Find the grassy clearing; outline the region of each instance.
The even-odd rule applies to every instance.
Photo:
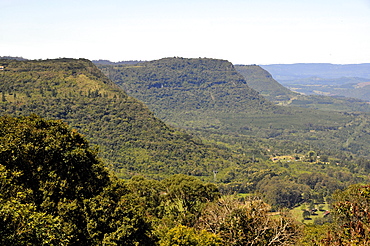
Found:
[[[308,225],[309,224],[313,224],[315,219],[318,218],[323,218],[325,214],[326,211],[329,211],[329,205],[326,203],[318,204],[314,204],[314,208],[318,210],[310,213],[312,214],[305,219],[304,220],[303,214],[305,210],[309,211],[313,211],[310,209],[310,204],[305,203],[300,206],[294,208],[290,211],[292,215],[296,220]]]

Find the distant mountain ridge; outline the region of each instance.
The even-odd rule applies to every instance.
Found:
[[[291,80],[312,77],[330,78],[353,77],[366,78],[370,79],[370,63],[354,64],[347,64],[339,65],[341,64],[319,63],[299,63],[295,64],[282,64],[260,65],[260,66],[268,71],[278,81]]]
[[[130,64],[132,64],[130,65],[135,64],[143,62],[144,62],[146,61],[132,60],[123,61],[113,62],[109,60],[100,59],[98,60],[92,60],[93,63],[99,65],[115,65]]]
[[[354,154],[367,155],[366,147],[370,141],[370,136],[366,132],[356,139],[348,138],[348,134],[364,131],[370,122],[365,115],[346,112],[335,112],[329,109],[334,101],[316,100],[311,102],[306,100],[298,100],[292,101],[300,105],[312,103],[317,103],[328,107],[328,111],[304,108],[279,106],[270,102],[249,86],[245,78],[237,72],[234,65],[225,60],[201,58],[190,59],[176,57],[178,58],[168,58],[132,65],[99,65],[100,69],[110,78],[124,89],[130,95],[144,102],[160,118],[170,124],[195,131],[206,137],[224,136],[225,141],[243,141],[249,137],[256,139],[264,139],[270,142],[282,141],[283,145],[296,146],[303,144],[327,151],[349,151]],[[257,78],[263,78],[267,81],[272,79],[270,75],[258,66],[247,66],[250,76]],[[358,106],[369,107],[365,103]],[[275,85],[280,87],[275,80]]]
[[[262,65],[263,68],[270,72],[277,81],[291,90],[307,95],[321,95],[347,97],[355,98],[370,102],[370,86],[366,83],[370,81],[370,63],[356,64],[346,64],[342,65],[321,63],[313,64],[284,64]]]
[[[9,60],[13,60],[24,61],[28,60],[28,59],[21,57],[7,56],[0,56],[0,59],[4,59],[5,61],[5,59]]]
[[[183,127],[187,126],[191,128],[207,124],[210,128],[219,127],[221,123],[217,115],[232,111],[236,113],[245,111],[247,109],[255,113],[266,107],[275,107],[271,103],[264,98],[260,96],[258,92],[249,87],[243,77],[235,71],[234,67],[230,62],[223,60],[203,58],[187,59],[189,58],[163,58],[163,59],[137,64],[132,66],[128,65],[116,66],[99,66],[108,76],[125,90],[130,95],[142,101],[161,118],[172,124]],[[203,113],[200,115],[194,113],[195,110]]]
[[[271,74],[259,66],[241,65],[236,65],[235,68],[244,78],[247,81],[248,85],[260,93],[269,100],[277,104],[287,106],[287,105],[307,108],[311,108],[329,111],[362,112],[370,112],[370,105],[362,100],[366,100],[366,95],[370,95],[366,89],[370,87],[366,81],[370,81],[366,79],[362,80],[354,78],[351,81],[361,82],[357,84],[338,86],[340,85],[333,86],[326,84],[319,86],[317,80],[321,81],[326,80],[319,78],[315,79],[316,84],[299,85],[297,84],[288,85],[285,87],[272,78]],[[352,90],[350,89],[357,86],[357,94],[353,95]],[[309,78],[307,79],[301,79],[302,83],[312,80]],[[342,93],[349,97],[353,96],[353,98],[346,98],[339,93]],[[330,83],[330,81],[336,81],[340,79],[326,79]],[[342,78],[342,80],[348,81],[350,78]],[[360,97],[357,95],[362,95],[365,97]],[[296,80],[298,84],[300,80]],[[338,94],[331,94],[336,92]]]

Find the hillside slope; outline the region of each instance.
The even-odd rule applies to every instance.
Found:
[[[272,78],[271,74],[259,66],[251,65],[236,65],[235,68],[244,78],[250,87],[254,89],[260,93],[270,101],[280,105],[286,106],[288,105],[330,111],[359,112],[370,112],[370,105],[362,100],[351,98],[337,97],[329,97],[330,93],[336,91],[338,95],[344,95],[347,97],[353,96],[359,98],[348,86],[346,88],[340,88],[336,90],[327,85],[321,86],[314,84],[310,86],[303,85],[301,86],[295,84],[288,87],[293,90],[301,92],[305,92],[311,89],[317,93],[306,93],[309,94],[317,94],[315,95],[304,95],[292,91],[280,84]],[[356,93],[358,94],[367,95],[366,88],[370,87],[363,83],[363,93]]]
[[[303,94],[308,95],[324,95],[334,97],[345,97],[356,98],[370,103],[370,79],[354,77],[344,77],[340,78],[328,79],[316,77],[312,77],[295,80],[287,81],[283,81],[286,87]]]
[[[90,61],[83,59],[58,59],[56,60],[32,61],[0,60],[0,66],[5,67],[0,72],[0,109],[1,115],[7,114],[15,116],[20,115],[29,115],[34,113],[46,118],[61,119],[67,122],[74,128],[86,135],[89,141],[100,146],[101,155],[120,177],[129,177],[137,173],[142,173],[152,177],[160,178],[170,174],[178,173],[198,175],[206,179],[213,179],[213,171],[235,165],[244,158],[234,158],[231,153],[221,149],[203,144],[201,141],[185,133],[169,127],[153,115],[143,103],[129,96],[125,92],[112,82]]]
[[[275,106],[259,95],[259,93],[248,86],[242,76],[237,73],[232,64],[224,60],[206,59],[165,58],[155,61],[146,62],[135,65],[99,66],[107,75],[130,95],[142,101],[161,118],[174,125],[189,128],[203,127],[214,128],[224,127],[224,122],[230,113],[239,114],[247,110],[251,113],[257,113],[266,108],[274,108]]]
[[[233,136],[228,139],[224,136],[222,141],[236,142],[230,138],[238,137],[239,141],[249,137],[268,140],[270,143],[279,144],[284,148],[299,151],[301,144],[329,152],[342,152],[348,151],[354,154],[368,156],[366,149],[370,142],[370,136],[367,129],[370,123],[368,116],[364,114],[356,114],[323,111],[296,107],[283,107],[272,104],[249,86],[244,78],[237,72],[232,64],[224,60],[206,59],[165,58],[156,61],[146,62],[134,65],[107,65],[99,66],[106,75],[119,85],[130,95],[143,101],[162,119],[167,123],[200,132],[204,136],[209,137],[213,135]],[[263,70],[255,66],[250,73],[254,76],[261,77],[266,77],[266,73],[260,74]],[[354,133],[360,134],[350,136]]]
[[[276,102],[285,102],[297,97],[299,94],[292,91],[283,86],[273,79],[270,73],[263,69],[259,66],[253,65],[236,65],[235,67],[236,71],[242,75],[246,81],[249,86],[260,93],[266,98],[271,101]]]
[[[295,91],[308,95],[322,95],[340,97],[346,97],[355,98],[369,102],[370,100],[370,63],[358,64],[341,64],[302,63],[300,64],[282,64],[260,65],[265,69],[281,84]]]

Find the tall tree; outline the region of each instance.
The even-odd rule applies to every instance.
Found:
[[[151,242],[150,231],[150,223],[145,220],[142,211],[123,184],[121,185],[114,180],[97,156],[97,152],[89,147],[87,140],[80,134],[61,121],[53,120],[47,120],[35,115],[15,118],[5,116],[0,118],[0,168],[1,173],[0,218],[2,222],[0,229],[0,241],[7,245],[92,245],[104,242],[108,244],[133,245],[139,242]]]
[[[348,187],[346,190],[337,192],[334,196],[335,201],[333,205],[333,210],[335,222],[330,227],[325,238],[320,241],[324,245],[341,245],[350,246],[354,245],[363,246],[370,244],[370,185],[364,185],[356,184]]]

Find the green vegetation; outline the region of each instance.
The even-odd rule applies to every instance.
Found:
[[[101,156],[112,169],[122,178],[128,178],[138,173],[145,174],[150,177],[164,178],[172,174],[179,173],[195,175],[207,180],[213,180],[213,170],[235,166],[245,158],[240,155],[216,147],[203,144],[200,140],[180,130],[169,127],[155,117],[144,104],[128,96],[117,86],[107,78],[89,61],[82,59],[77,60],[69,59],[59,59],[55,60],[31,61],[2,60],[0,65],[6,67],[0,73],[0,87],[4,100],[0,102],[0,113],[16,116],[35,113],[49,119],[62,119],[85,135],[91,143],[99,146]]]
[[[192,130],[192,135],[182,130],[168,126],[153,115],[144,104],[128,95],[106,77],[90,61],[67,59],[31,61],[1,60],[0,83],[1,96],[0,109],[3,115],[0,119],[0,216],[3,222],[0,227],[0,242],[5,245],[247,245],[291,245],[300,240],[300,245],[366,245],[369,239],[367,234],[368,202],[367,186],[350,186],[359,183],[370,183],[369,176],[370,164],[368,151],[370,122],[367,114],[316,111],[311,109],[282,107],[269,102],[249,86],[232,64],[222,60],[170,58],[157,61],[118,65],[101,65],[102,70],[128,88],[128,93],[146,95],[141,99],[157,114],[172,124]],[[252,65],[249,72],[257,79],[261,69]],[[298,207],[301,218],[294,218],[286,210],[296,212]],[[323,216],[322,209],[330,209],[330,216]],[[317,216],[312,214],[312,208],[318,209]],[[346,191],[334,193],[347,187]]]
[[[299,94],[291,91],[283,86],[273,79],[271,75],[266,71],[259,66],[255,65],[236,65],[235,67],[236,71],[242,75],[250,87],[257,91],[263,96],[270,101],[277,103],[283,104],[288,102],[293,99],[298,97]]]
[[[368,228],[370,212],[369,211],[369,203],[370,199],[369,194],[369,185],[364,185],[358,184],[347,187],[344,191],[338,191],[333,197],[334,199],[332,213],[332,218],[327,224],[307,226],[305,230],[304,236],[301,240],[300,245],[321,245],[326,246],[333,245],[337,246],[342,245],[348,246],[357,245],[362,246],[369,245],[370,241],[369,229]]]
[[[0,118],[0,217],[0,241],[2,245],[172,245],[176,243],[180,245],[237,245],[254,242],[258,245],[266,244],[279,245],[294,241],[299,233],[299,227],[292,219],[272,218],[267,216],[267,206],[259,200],[240,202],[234,197],[220,198],[220,194],[215,184],[206,184],[193,177],[182,175],[176,175],[161,181],[146,179],[138,175],[127,181],[118,179],[106,169],[83,136],[60,121],[48,120],[35,116],[17,118],[5,117]]]
[[[47,120],[34,115],[29,117],[1,117],[0,122],[0,200],[0,243],[6,245],[180,245],[293,245],[368,245],[369,239],[367,227],[369,215],[369,186],[359,185],[350,186],[347,190],[335,194],[331,219],[316,220],[314,225],[306,226],[303,233],[298,222],[286,212],[271,213],[271,206],[252,196],[245,197],[242,201],[235,196],[222,196],[214,184],[204,183],[193,177],[182,175],[176,175],[160,181],[137,176],[125,181],[118,179],[106,169],[84,137],[61,121]],[[314,188],[319,194],[329,182],[324,175],[301,175],[300,182]],[[308,209],[316,205],[306,205]]]
[[[217,246],[221,245],[221,239],[214,234],[208,232],[204,230],[199,231],[185,226],[179,225],[169,230],[161,240],[159,244],[161,246],[185,245],[200,246]]]
[[[370,141],[367,131],[369,124],[368,115],[360,114],[322,111],[292,107],[283,107],[272,104],[251,89],[241,75],[237,73],[232,64],[224,60],[203,59],[165,58],[157,61],[145,62],[134,65],[99,65],[100,69],[125,90],[128,94],[141,100],[167,123],[190,130],[203,138],[206,143],[213,144],[224,150],[232,152],[235,159],[228,159],[237,165],[220,166],[213,169],[214,176],[213,181],[217,183],[223,193],[233,192],[246,193],[261,192],[263,198],[276,209],[283,207],[293,207],[303,202],[322,201],[337,189],[359,182],[368,182],[367,147]],[[244,66],[250,75],[249,82],[264,78],[271,81],[271,76],[258,66]],[[306,176],[317,177],[315,181],[305,181]],[[280,160],[280,156],[289,156],[286,160],[274,161],[268,158]]]
[[[306,152],[311,149],[320,150],[321,154],[341,157],[345,154],[356,156],[368,156],[367,146],[370,141],[370,135],[366,133],[369,126],[369,115],[361,114],[327,111],[294,107],[283,107],[272,104],[247,85],[261,84],[267,81],[270,85],[273,80],[267,72],[257,66],[245,66],[239,67],[250,77],[246,80],[237,72],[232,64],[224,60],[206,59],[164,58],[160,60],[140,63],[136,65],[99,65],[100,69],[130,95],[144,102],[160,118],[169,124],[190,130],[209,140],[214,140],[229,143],[256,142],[266,140],[274,146],[292,151]],[[280,95],[291,97],[295,93],[289,93],[275,82],[272,90],[262,90],[266,94],[276,97]],[[314,104],[327,105],[331,104],[322,104],[316,100]],[[368,109],[370,105],[362,105]],[[271,94],[277,88],[276,94]]]
[[[141,217],[138,211],[128,207],[129,200],[120,200],[120,206],[116,207],[117,211],[105,211],[105,216],[111,216],[117,213],[116,219],[122,219],[122,225],[116,224],[117,228],[112,228],[108,222],[99,228],[100,234],[90,226],[100,223],[104,223],[103,218],[93,216],[95,211],[89,208],[99,206],[104,200],[95,201],[95,197],[104,194],[105,189],[112,189],[113,181],[110,181],[109,173],[96,157],[96,153],[90,148],[88,142],[78,133],[59,121],[47,121],[35,116],[18,118],[3,117],[0,121],[1,131],[0,135],[1,191],[0,203],[1,217],[1,245],[60,245],[73,244],[88,245],[97,240],[102,241],[102,236],[108,237],[107,242],[117,242],[122,241],[133,242],[145,240],[147,222],[137,220]],[[130,220],[140,223],[140,227],[133,225],[140,237],[127,227]],[[111,237],[118,229],[120,233],[120,238]],[[109,206],[115,206],[113,202]],[[123,197],[124,193],[118,194]]]
[[[174,124],[191,127],[194,133],[202,136],[203,140],[177,129],[167,126],[153,115],[144,104],[127,95],[106,77],[90,62],[86,60],[63,59],[40,61],[25,61],[5,60],[1,61],[4,70],[0,71],[1,89],[5,99],[0,104],[1,113],[18,116],[36,113],[49,119],[62,119],[80,132],[84,134],[89,141],[100,148],[100,156],[111,169],[121,178],[129,178],[139,173],[151,178],[164,179],[174,174],[185,174],[195,176],[205,181],[217,183],[222,192],[236,192],[251,193],[258,190],[262,191],[275,183],[264,182],[270,177],[278,176],[271,180],[279,184],[296,187],[297,191],[306,190],[298,181],[301,173],[320,173],[327,177],[347,177],[337,179],[341,188],[357,182],[367,182],[369,166],[367,159],[361,159],[360,155],[367,156],[368,135],[367,131],[369,122],[366,115],[336,113],[281,107],[271,104],[250,88],[229,62],[223,60],[170,58],[158,61],[114,67],[106,65],[105,71],[109,71],[118,78],[132,76],[132,87],[137,86],[134,82],[137,77],[143,78],[141,91],[145,91],[147,74],[154,76],[149,92],[158,99],[165,98],[174,107],[164,107],[161,112],[168,113],[165,118],[173,117]],[[288,196],[292,199],[287,202],[289,207],[312,198]],[[274,207],[279,208],[279,198],[271,194],[265,197]],[[194,95],[205,95],[211,92],[213,96],[203,100],[202,107],[196,108],[199,103]],[[293,158],[291,162],[273,162],[270,157],[285,156]],[[166,87],[157,86],[162,77],[167,77]],[[172,76],[178,74],[176,82],[180,86],[173,88]],[[312,158],[317,156],[326,156],[329,162]],[[316,150],[311,159],[305,157],[310,150]],[[176,98],[167,96],[166,92],[176,94]],[[128,69],[128,75],[121,71]]]
[[[332,217],[330,213],[331,207],[326,203],[314,203],[310,202],[312,203],[304,203],[300,206],[295,207],[295,208],[290,211],[293,217],[298,221],[300,221],[306,225],[321,225],[328,222],[333,222],[329,219]]]

